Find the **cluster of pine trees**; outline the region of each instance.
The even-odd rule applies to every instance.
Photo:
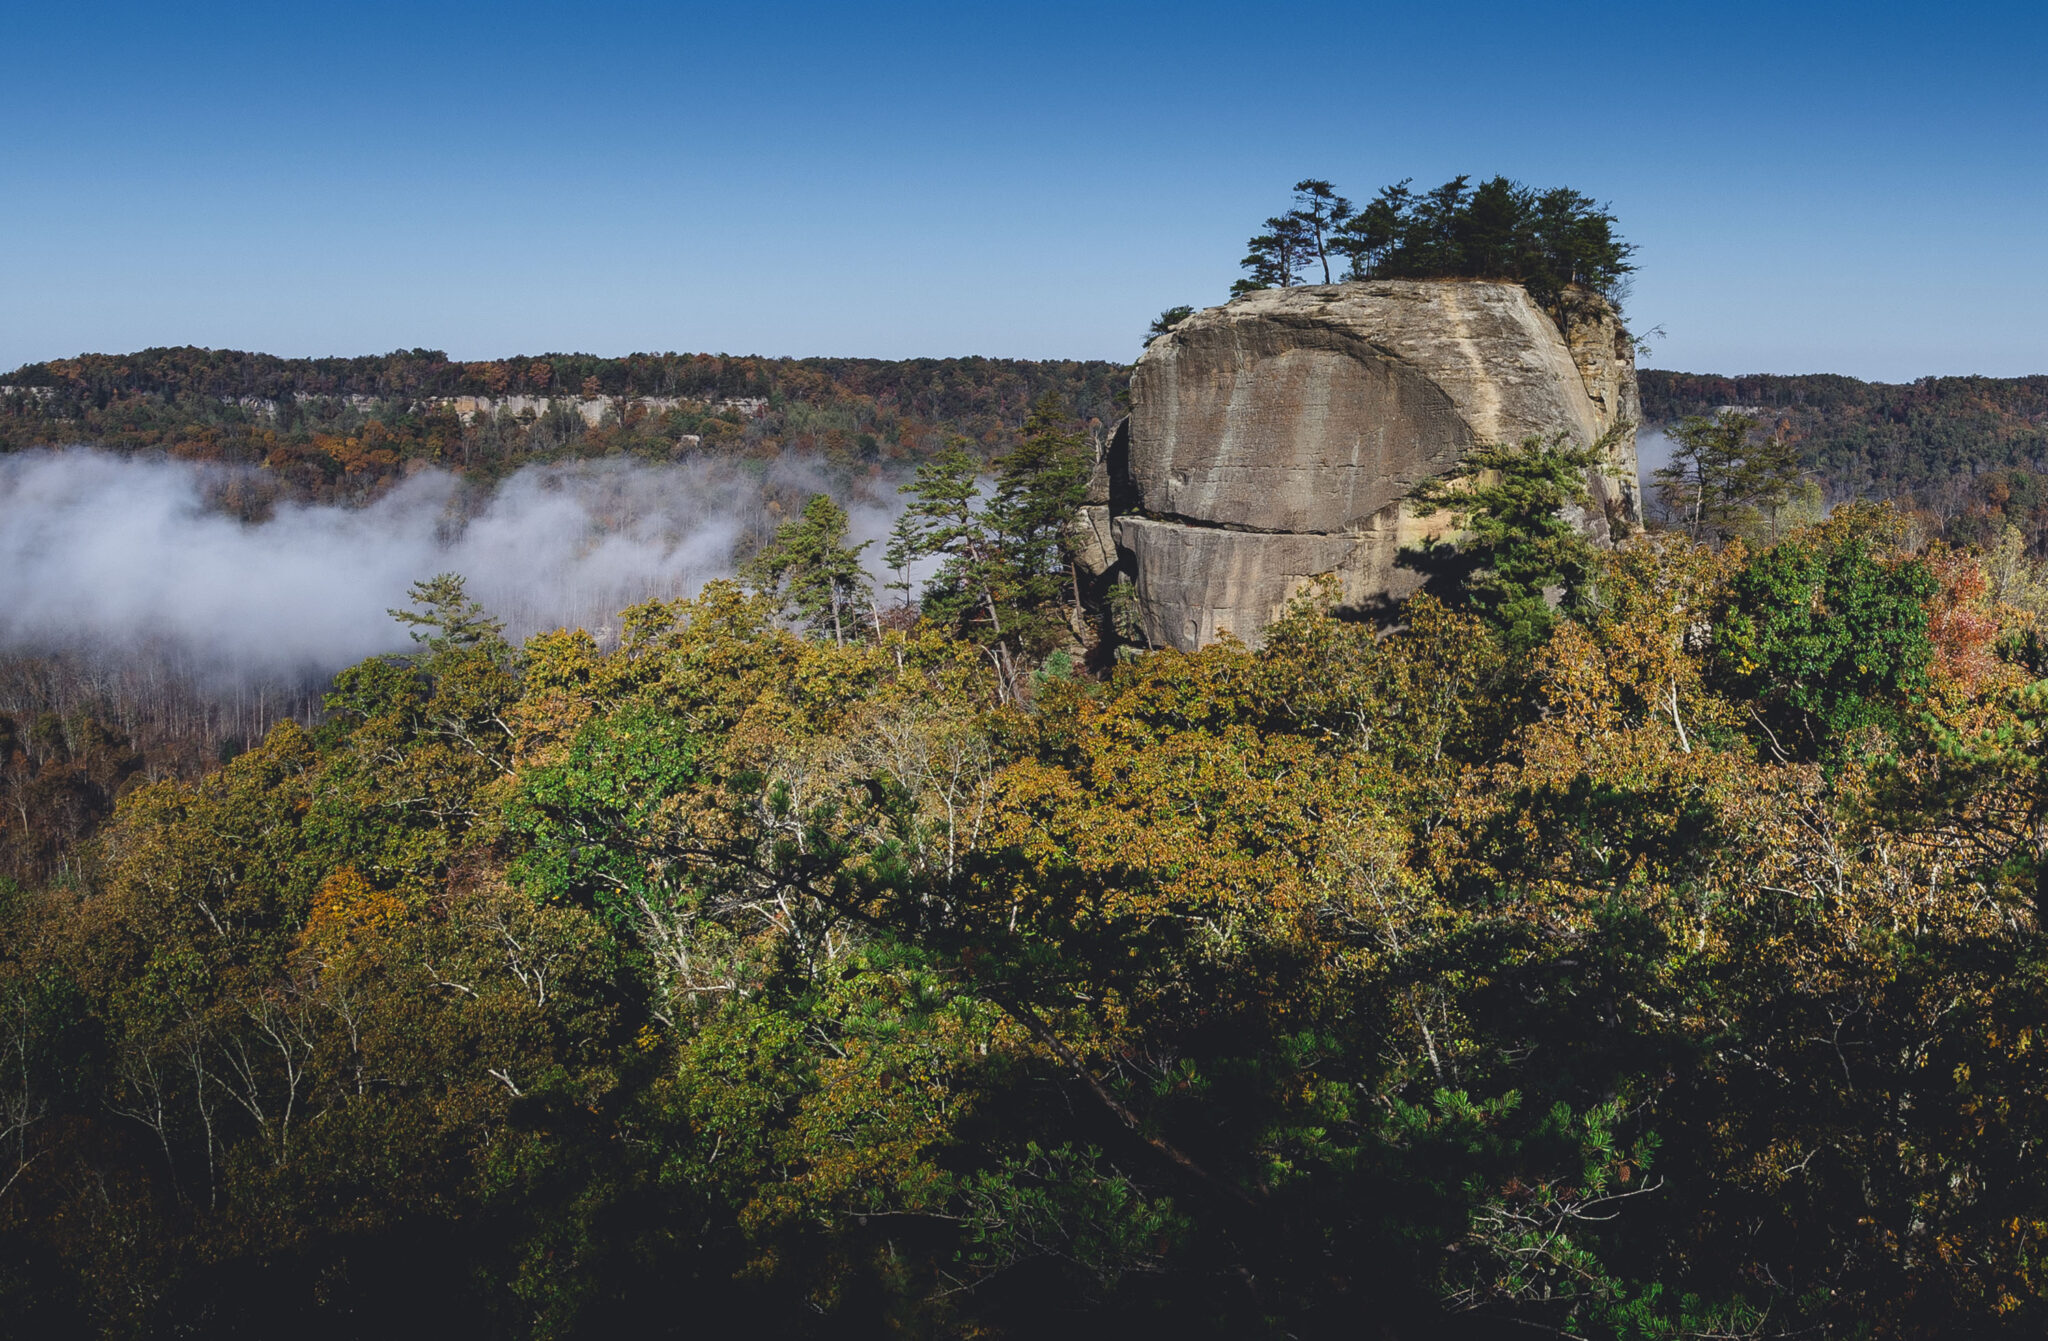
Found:
[[[743,580],[783,602],[797,626],[839,644],[884,633],[885,620],[900,626],[924,617],[967,644],[982,647],[997,675],[998,694],[1006,701],[1019,695],[1024,664],[1057,651],[1066,665],[1091,637],[1078,555],[1081,538],[1074,523],[1097,465],[1094,441],[1069,420],[1060,397],[1050,392],[1032,408],[1015,449],[997,458],[985,492],[983,464],[956,442],[919,466],[913,480],[900,488],[910,498],[888,540],[883,558],[895,577],[887,586],[897,599],[885,600],[874,589],[861,560],[867,544],[848,545],[849,516],[829,495],[817,494],[742,569]],[[930,570],[913,581],[912,568]]]
[[[1589,197],[1569,188],[1538,190],[1498,175],[1474,186],[1465,174],[1427,192],[1414,192],[1407,180],[1385,187],[1360,208],[1322,179],[1305,179],[1295,185],[1293,207],[1266,220],[1263,231],[1252,237],[1241,265],[1247,274],[1232,286],[1233,294],[1302,283],[1305,275],[1324,283],[1382,278],[1478,278],[1519,282],[1546,308],[1559,312],[1569,291],[1578,287],[1618,304],[1622,283],[1633,270],[1633,247],[1615,232],[1615,215]]]
[[[738,1325],[757,1335],[1487,1336],[1527,1330],[1596,1338],[2037,1336],[2047,1315],[2048,1180],[2032,1152],[2048,1110],[2048,950],[2039,919],[2048,877],[2048,668],[2023,555],[1929,546],[1878,506],[1760,535],[1736,492],[1758,443],[1707,419],[1689,480],[1715,489],[1697,527],[1594,553],[1556,515],[1583,488],[1582,450],[1544,441],[1499,448],[1427,494],[1462,519],[1473,582],[1374,627],[1304,599],[1260,644],[1124,656],[1089,674],[1072,654],[1073,566],[1055,517],[1093,463],[1084,431],[1043,404],[987,483],[943,453],[920,471],[890,558],[938,569],[919,609],[869,592],[829,500],[792,518],[740,583],[628,610],[615,650],[568,630],[515,644],[449,579],[416,589],[414,652],[343,671],[317,728],[289,723],[200,780],[112,776],[113,819],[26,877],[0,881],[0,1312],[23,1334],[670,1335]],[[33,722],[0,744],[59,769],[64,745]]]

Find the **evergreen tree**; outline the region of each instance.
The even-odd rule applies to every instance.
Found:
[[[1305,179],[1295,184],[1295,207],[1288,215],[1300,228],[1313,248],[1312,257],[1321,267],[1323,283],[1332,283],[1329,259],[1334,235],[1352,216],[1352,202],[1337,194],[1329,182],[1319,179]]]
[[[846,545],[849,520],[846,511],[824,493],[812,495],[799,518],[781,524],[772,540],[745,567],[741,576],[761,591],[779,594],[784,604],[808,630],[821,635],[829,631],[835,643],[843,645],[859,611],[872,605],[869,581],[859,559],[868,542],[853,546]]]
[[[1587,196],[1564,188],[1540,192],[1500,175],[1475,185],[1462,174],[1427,192],[1415,193],[1406,180],[1385,188],[1363,208],[1355,210],[1326,183],[1312,178],[1296,185],[1298,208],[1290,214],[1298,239],[1291,245],[1275,230],[1256,238],[1243,264],[1253,274],[1232,291],[1295,282],[1281,274],[1291,249],[1304,265],[1333,251],[1350,259],[1346,280],[1381,278],[1481,278],[1519,282],[1563,326],[1576,316],[1575,291],[1589,291],[1612,303],[1618,302],[1634,248],[1615,234],[1615,216]]]
[[[1348,281],[1360,281],[1378,277],[1381,266],[1401,239],[1402,225],[1415,199],[1406,179],[1384,189],[1362,209],[1357,211],[1338,229],[1332,244],[1334,249],[1349,258],[1349,267],[1344,277]]]
[[[941,563],[923,592],[922,605],[925,616],[980,645],[996,671],[998,696],[1006,702],[1016,690],[1015,629],[1008,607],[1014,570],[1003,555],[987,510],[980,505],[979,470],[962,445],[956,441],[919,466],[915,479],[901,490],[913,497],[899,524],[900,545],[892,541],[891,563],[933,556]]]
[[[1470,178],[1462,174],[1416,198],[1400,230],[1397,246],[1383,264],[1385,273],[1391,277],[1426,278],[1457,276],[1469,273],[1462,237]]]
[[[1019,610],[1012,627],[1020,627],[1059,600],[1062,586],[1070,587],[1075,621],[1081,616],[1075,521],[1084,502],[1094,462],[1089,440],[1070,425],[1061,397],[1048,391],[1027,416],[1019,446],[997,462],[997,486],[989,512],[1007,574],[1006,586]]]
[[[1551,287],[1580,286],[1613,298],[1617,284],[1635,267],[1626,260],[1634,248],[1618,239],[1613,230],[1616,218],[1589,197],[1567,188],[1559,188],[1544,193],[1535,200],[1533,227],[1537,244],[1536,253],[1549,269],[1542,282]]]
[[[1006,635],[999,594],[1004,575],[996,541],[980,503],[979,468],[957,440],[920,465],[912,482],[901,489],[913,499],[898,523],[899,542],[892,542],[890,562],[904,564],[924,556],[941,559],[940,567],[926,587],[923,602],[926,615],[994,642]]]
[[[1193,314],[1194,309],[1188,305],[1179,305],[1165,310],[1152,322],[1147,335],[1147,342],[1169,332]]]
[[[941,564],[922,597],[925,615],[983,644],[1007,687],[1014,681],[1016,653],[1043,650],[1055,637],[1046,615],[1060,603],[1062,590],[1071,591],[1078,620],[1079,595],[1075,525],[1094,463],[1087,438],[1070,427],[1060,398],[1050,394],[1036,403],[1026,421],[1019,446],[997,462],[994,494],[983,507],[975,462],[957,443],[920,466],[915,479],[903,489],[913,498],[892,536],[886,559],[900,574],[917,558],[937,557]]]
[[[1516,445],[1493,444],[1470,452],[1457,468],[1421,485],[1414,493],[1417,515],[1427,517],[1442,509],[1471,535],[1457,546],[1478,565],[1465,587],[1469,598],[1499,631],[1510,650],[1525,651],[1545,641],[1561,607],[1568,612],[1584,609],[1597,562],[1593,547],[1575,524],[1562,515],[1566,507],[1588,503],[1587,472],[1600,462],[1613,433],[1587,448],[1569,447],[1563,435],[1547,440],[1533,436]]]
[[[460,649],[503,647],[503,622],[489,615],[482,605],[466,595],[465,580],[460,574],[449,572],[413,583],[408,596],[416,610],[388,609],[387,614],[408,628],[413,639],[432,657]]]
[[[1541,268],[1540,258],[1534,255],[1534,236],[1529,224],[1536,209],[1536,192],[1498,175],[1478,186],[1453,220],[1452,229],[1458,254],[1457,269],[1476,277],[1528,279]]]
[[[919,518],[907,508],[899,513],[893,525],[883,553],[884,563],[895,578],[886,585],[888,590],[899,593],[898,604],[905,607],[909,606],[913,586],[909,573],[910,566],[924,554],[921,545],[921,530]]]
[[[1669,432],[1673,452],[1668,463],[1653,473],[1661,504],[1694,541],[1722,541],[1746,533],[1776,538],[1778,514],[1802,481],[1796,450],[1775,435],[1756,441],[1757,422],[1751,415],[1727,410],[1714,417],[1690,416]]]
[[[1248,273],[1231,287],[1233,295],[1276,287],[1292,287],[1300,282],[1300,272],[1316,254],[1316,245],[1310,227],[1292,213],[1268,218],[1265,222],[1266,232],[1249,238],[1247,254],[1239,264]]]

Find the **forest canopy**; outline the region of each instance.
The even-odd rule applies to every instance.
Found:
[[[1556,522],[1584,465],[1570,444],[1523,442],[1434,494],[1472,530],[1478,581],[1375,627],[1306,594],[1260,644],[1086,658],[1069,542],[1050,525],[1092,455],[1084,424],[1042,397],[981,490],[957,448],[921,463],[889,562],[937,561],[941,576],[914,607],[873,591],[830,499],[793,512],[741,584],[627,610],[615,648],[572,629],[513,643],[452,577],[422,581],[403,617],[417,644],[335,676],[321,724],[287,723],[204,777],[159,777],[89,722],[0,720],[0,785],[37,827],[0,885],[0,1311],[41,1334],[691,1335],[714,1323],[762,1336],[1356,1336],[1362,1316],[1390,1338],[1546,1333],[1606,1339],[2037,1336],[2047,1315],[2048,1180],[2031,1151],[2048,1112],[2048,1068],[2030,1022],[2048,1015],[2045,579],[2016,547],[1976,553],[1924,542],[1897,510],[1855,505],[1757,548],[1666,533],[1602,553]],[[70,804],[116,802],[101,827],[63,829]]]
[[[739,581],[624,611],[615,645],[571,629],[513,642],[452,576],[424,577],[398,619],[416,645],[335,675],[322,714],[175,764],[91,711],[0,714],[0,1317],[25,1334],[672,1336],[737,1325],[764,1337],[1136,1335],[1486,1337],[1532,1331],[1613,1341],[1860,1335],[1890,1341],[2038,1336],[2048,1318],[2048,1179],[2033,1151],[2048,1114],[2048,953],[2039,918],[2048,880],[2048,568],[2038,561],[2040,380],[1643,377],[1646,408],[1684,448],[1665,480],[1687,524],[1597,552],[1558,513],[1581,498],[1585,449],[1543,440],[1490,447],[1422,492],[1467,531],[1468,582],[1367,623],[1309,591],[1258,645],[1144,651],[1120,583],[1082,577],[1072,527],[1124,369],[1108,364],[728,365],[665,404],[469,421],[435,398],[472,375],[430,354],[361,361],[307,391],[317,365],[172,352],[19,374],[3,402],[8,446],[106,430],[128,447],[235,460],[344,496],[427,461],[485,475],[536,454],[814,451],[847,471],[897,466],[906,501],[879,590],[830,496],[788,508]],[[1816,525],[1781,513],[1780,494],[1814,459],[1928,482],[1937,449],[1988,462],[1953,514],[1851,503]],[[595,371],[547,359],[551,401],[665,396],[630,360]]]
[[[2048,468],[2048,376],[1997,378],[1970,376],[1929,377],[1894,385],[1829,374],[1722,376],[1647,369],[1639,377],[1646,425],[1662,425],[1735,408],[1750,414],[1798,446],[1802,465],[1822,482],[1830,499],[1886,497],[1948,519],[1976,510],[2003,513],[2038,537],[2048,514],[2035,518],[2040,472]],[[2006,518],[1994,516],[1988,535],[1994,537]],[[1966,538],[1987,539],[1980,529]]]

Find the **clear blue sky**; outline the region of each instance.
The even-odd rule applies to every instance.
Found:
[[[183,342],[305,355],[436,346],[464,358],[556,350],[1129,358],[1162,307],[1222,300],[1247,236],[1300,176],[1326,176],[1358,199],[1403,176],[1429,186],[1461,171],[1573,187],[1610,202],[1640,250],[1632,320],[1667,331],[1650,363],[1699,371],[1839,371],[1869,377],[2048,371],[2048,5],[1692,4],[1037,5],[133,3],[77,1],[0,10],[6,53],[0,86],[0,363]]]

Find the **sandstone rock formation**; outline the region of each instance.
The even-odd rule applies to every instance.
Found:
[[[1296,594],[1325,574],[1335,577],[1347,604],[1402,598],[1420,585],[1421,575],[1395,563],[1401,547],[1446,534],[1447,517],[1415,518],[1405,499],[1417,484],[1450,468],[1474,445],[1562,433],[1582,445],[1639,416],[1632,344],[1604,307],[1593,303],[1566,335],[1519,285],[1475,281],[1375,281],[1260,291],[1194,315],[1149,345],[1133,374],[1131,419],[1110,450],[1108,496],[1097,504],[1135,581],[1147,635],[1155,644],[1195,649],[1227,630],[1253,642]],[[1638,512],[1634,435],[1631,428],[1588,479],[1593,500],[1579,524],[1603,544],[1636,527]]]

